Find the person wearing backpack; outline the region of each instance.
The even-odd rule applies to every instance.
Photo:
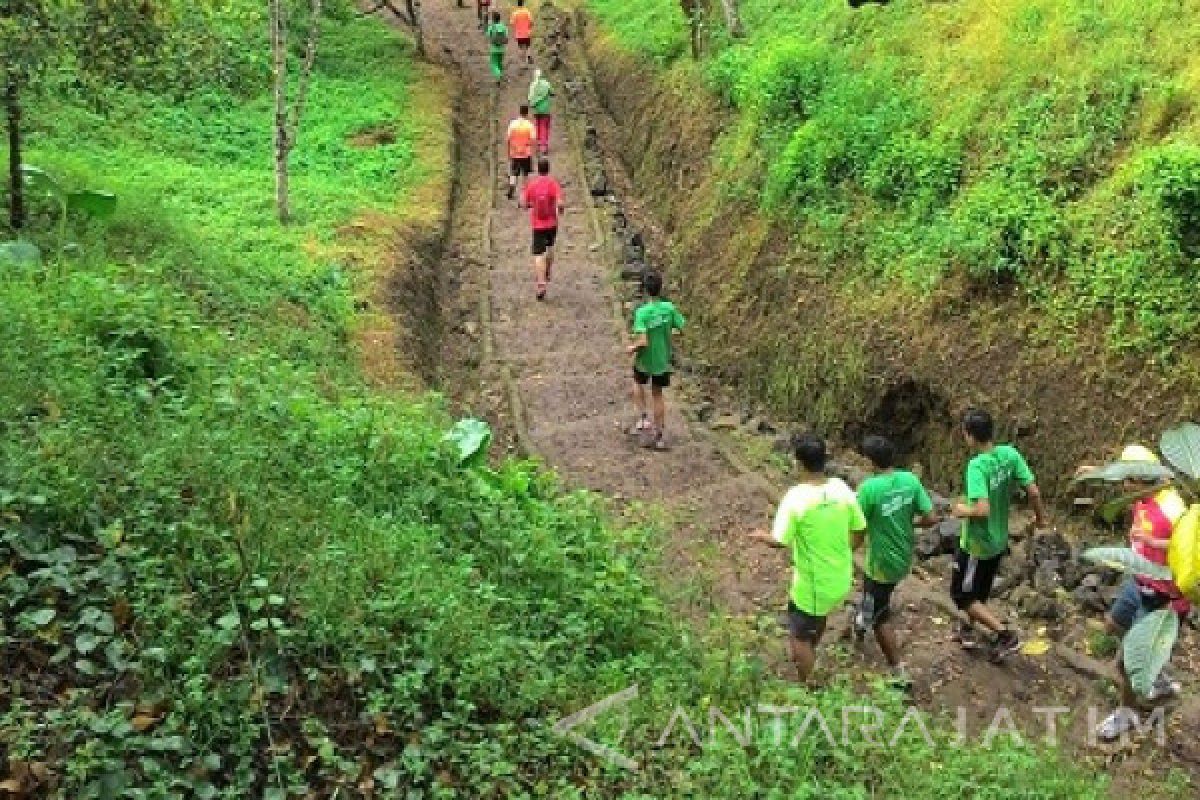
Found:
[[[497,85],[501,85],[503,81],[505,52],[508,42],[508,30],[502,21],[500,12],[494,10],[491,15],[492,21],[486,31],[486,36],[489,46],[490,67],[493,77],[497,80]]]
[[[536,69],[527,95],[530,106],[534,116],[539,153],[543,155],[547,154],[549,150],[551,123],[551,98],[554,94],[551,84],[544,76],[540,69]]]

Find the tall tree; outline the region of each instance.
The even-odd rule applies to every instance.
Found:
[[[287,223],[290,218],[289,195],[289,156],[296,143],[300,124],[303,114],[319,41],[322,0],[311,0],[309,27],[303,59],[301,63],[295,102],[289,104],[288,65],[288,12],[285,0],[269,0],[270,22],[270,38],[273,64],[275,109],[274,120],[274,146],[276,202],[277,215],[281,223]]]
[[[4,111],[8,149],[9,225],[14,230],[20,230],[24,225],[26,216],[22,172],[22,96],[24,91],[38,83],[53,60],[59,56],[59,38],[63,29],[66,7],[62,0],[0,0],[0,73],[4,88]]]

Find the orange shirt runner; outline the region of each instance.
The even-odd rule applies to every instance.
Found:
[[[508,152],[510,159],[518,159],[531,158],[533,153],[533,146],[536,136],[536,131],[532,121],[519,117],[511,121],[507,132]]]
[[[533,17],[529,10],[525,8],[518,8],[511,14],[510,23],[514,33],[514,37],[519,40],[527,40],[532,37]]]

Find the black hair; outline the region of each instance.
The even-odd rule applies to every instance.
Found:
[[[501,15],[499,11],[493,11],[491,15],[493,22],[500,22],[501,18]]]
[[[981,444],[991,443],[994,435],[994,422],[991,416],[987,411],[976,408],[970,408],[964,414],[962,420],[963,429],[972,439]]]
[[[537,169],[539,175],[549,175],[550,171],[550,164],[548,160],[544,158],[538,160]]]
[[[815,434],[808,433],[796,437],[793,442],[793,450],[796,458],[809,472],[820,472],[824,470],[827,458],[826,446],[824,440]]]
[[[516,0],[516,5],[519,7],[524,5],[524,0]]]
[[[650,271],[645,273],[642,281],[643,287],[647,294],[653,297],[658,297],[662,294],[663,280],[661,273]]]
[[[521,104],[519,107],[519,111],[520,115],[525,116],[529,115],[530,108],[528,104]]]
[[[861,453],[870,460],[877,469],[888,469],[894,466],[896,457],[896,448],[892,441],[884,436],[876,435],[867,435],[861,443]]]

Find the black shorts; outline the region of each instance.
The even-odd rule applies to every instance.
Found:
[[[531,44],[531,38],[523,38],[519,37],[515,39],[519,48],[529,48]]]
[[[557,228],[533,231],[532,254],[536,256],[544,254],[549,249],[554,247],[557,235]]]
[[[815,645],[820,639],[825,631],[827,617],[812,615],[797,608],[789,599],[787,611],[789,633],[792,637]]]
[[[639,385],[645,385],[649,383],[658,388],[665,388],[669,386],[671,375],[669,372],[656,375],[650,375],[634,367],[633,374],[635,382]]]
[[[510,158],[510,174],[517,177],[524,176],[532,175],[532,157],[525,157],[523,158]]]
[[[959,546],[956,551],[950,590],[952,600],[959,609],[964,610],[975,602],[986,603],[989,599],[998,570],[1004,554],[985,559],[981,559],[970,555]]]
[[[868,577],[864,577],[864,584],[863,588],[864,594],[872,598],[872,627],[877,627],[887,621],[891,615],[890,601],[897,584],[893,583],[883,583],[877,582]]]

